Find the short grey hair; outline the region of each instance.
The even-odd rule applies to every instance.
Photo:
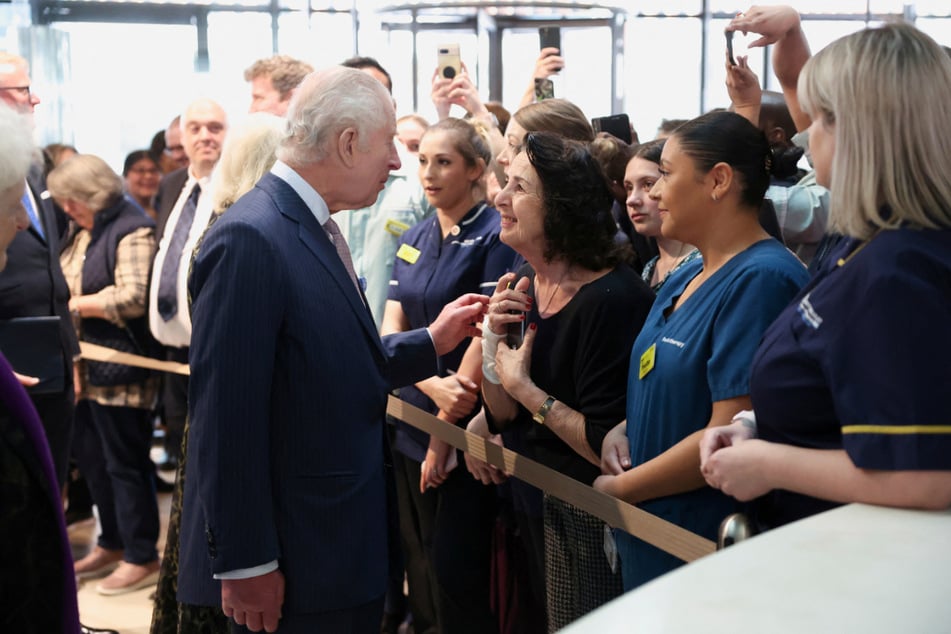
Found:
[[[36,151],[32,136],[32,121],[30,117],[20,113],[0,102],[0,191],[5,191],[25,180]]]
[[[945,51],[925,34],[909,24],[896,22],[854,33],[833,42],[808,61],[799,78],[798,93],[805,111],[822,124],[834,128],[835,149],[832,164],[829,228],[853,237],[867,239],[879,228],[895,227],[905,222],[922,228],[951,228],[951,172],[948,168],[951,139],[944,131],[951,119],[951,61]]]
[[[123,194],[123,182],[120,176],[113,171],[104,160],[97,156],[89,154],[80,154],[67,160],[51,171],[47,178],[47,186],[51,195],[58,200],[73,199],[85,205],[95,212],[99,211],[116,203]]]
[[[369,135],[395,119],[391,99],[383,85],[373,77],[361,71],[337,66],[311,73],[302,82],[291,101],[287,114],[288,128],[277,154],[278,159],[291,164],[304,165],[320,161],[329,154],[330,147],[344,129],[351,127],[357,129],[358,141],[364,148]]]

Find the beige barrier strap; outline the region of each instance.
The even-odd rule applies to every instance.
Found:
[[[85,342],[80,342],[81,355],[83,359],[94,361],[114,363],[185,375],[190,375],[189,365],[182,363],[158,360],[146,357],[118,351],[105,347]]]
[[[689,562],[714,552],[716,547],[713,542],[629,504],[594,489],[528,458],[490,442],[483,438],[439,419],[391,395],[386,409],[389,414],[456,447],[538,488],[603,520],[611,526],[619,528],[676,557]]]
[[[598,491],[539,463],[439,419],[391,395],[388,402],[387,413],[460,449],[485,462],[603,520],[611,526],[619,528],[676,557],[689,562],[714,552],[716,547],[713,542],[618,499]],[[81,341],[81,355],[84,359],[122,364],[185,375],[190,374],[187,364],[157,360],[117,351]]]

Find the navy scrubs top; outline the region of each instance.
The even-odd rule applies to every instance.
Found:
[[[412,329],[428,326],[439,314],[444,306],[463,294],[471,292],[492,294],[500,276],[512,269],[516,253],[499,240],[500,220],[498,211],[481,202],[470,210],[443,240],[438,218],[434,216],[419,223],[403,234],[395,261],[388,299],[399,301]],[[429,435],[398,420],[395,448],[410,458],[422,461],[429,443]],[[443,377],[457,369],[471,340],[467,338],[451,352],[437,359],[438,376]],[[439,410],[429,398],[414,386],[407,386],[398,391],[401,399],[434,415]]]
[[[857,467],[878,470],[951,470],[951,231],[904,228],[882,231],[864,246],[859,240],[847,240],[829,256],[813,280],[768,330],[754,360],[751,393],[760,439],[816,449],[844,449]],[[774,491],[756,502],[757,518],[764,527],[777,526],[830,508],[836,504],[784,491]]]

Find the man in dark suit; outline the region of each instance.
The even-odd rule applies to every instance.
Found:
[[[27,175],[27,188],[22,202],[30,217],[31,225],[26,231],[19,232],[8,249],[8,265],[0,275],[0,320],[24,317],[59,316],[59,352],[64,380],[62,388],[54,392],[30,393],[45,430],[60,486],[65,483],[71,438],[74,402],[72,357],[80,352],[68,309],[69,292],[58,260],[60,240],[56,210],[46,188],[41,166],[36,164]],[[18,56],[0,51],[0,99],[16,111],[31,116],[40,99],[31,91],[27,61]],[[35,377],[42,380],[36,388],[41,388],[45,377]]]
[[[217,102],[205,98],[189,103],[180,120],[181,141],[189,165],[167,175],[161,182],[156,199],[156,234],[158,242],[149,290],[149,325],[154,338],[165,346],[167,360],[187,363],[191,326],[187,304],[186,279],[193,248],[207,226],[211,215],[210,176],[219,159],[227,127],[226,113]],[[188,377],[168,373],[164,378],[162,400],[166,430],[165,448],[169,458],[167,467],[174,469],[180,456],[187,406]]]
[[[339,210],[365,207],[376,199],[390,171],[400,166],[394,145],[395,117],[391,99],[379,82],[360,71],[339,67],[308,75],[290,105],[288,131],[273,169],[207,232],[191,277],[194,328],[191,346],[190,426],[180,555],[179,598],[186,603],[221,606],[242,631],[378,633],[387,574],[387,542],[384,421],[387,391],[433,374],[437,357],[476,332],[488,297],[469,294],[448,305],[430,327],[380,339],[352,268],[349,252],[331,215]]]

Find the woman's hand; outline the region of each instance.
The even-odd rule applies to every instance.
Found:
[[[530,375],[533,343],[537,332],[537,326],[533,323],[527,329],[521,346],[514,348],[504,345],[499,346],[496,355],[496,370],[503,388],[512,397],[521,402],[520,394],[522,389],[533,385]]]
[[[756,436],[755,430],[740,420],[735,420],[732,424],[707,428],[699,444],[700,449],[701,471],[703,471],[707,462],[714,453],[723,448],[730,447],[751,439]]]
[[[490,299],[486,315],[486,323],[492,332],[498,335],[506,334],[508,324],[522,322],[525,318],[525,313],[531,309],[533,299],[526,293],[531,283],[528,277],[523,277],[516,282],[516,273],[507,273],[499,279],[496,289]],[[514,288],[510,288],[514,282]]]
[[[474,477],[485,485],[494,484],[500,484],[506,480],[508,476],[495,466],[472,456],[469,452],[464,452],[464,459],[468,470]],[[502,447],[504,446],[500,435],[490,434],[483,409],[467,424],[467,431],[487,440],[492,443]]]
[[[448,118],[452,103],[449,96],[450,88],[452,80],[444,77],[439,73],[438,67],[433,71],[431,91],[431,99],[435,107],[439,120]]]
[[[736,111],[745,116],[747,112],[755,111],[757,118],[761,106],[762,90],[757,75],[749,66],[747,56],[737,56],[735,65],[730,64],[728,59],[726,65],[726,85],[728,93]],[[758,121],[753,121],[754,125],[758,125]]]
[[[444,377],[432,377],[418,384],[419,389],[429,396],[440,410],[446,413],[451,420],[458,420],[468,415],[476,405],[478,397],[479,386],[469,378],[458,374],[454,374]]]
[[[80,366],[81,362],[78,361],[73,364],[74,398],[74,403],[78,404],[82,393],[81,373]]]
[[[741,31],[745,34],[751,32],[763,36],[747,46],[752,47],[761,47],[775,43],[794,30],[800,28],[800,15],[792,6],[777,5],[775,6],[752,6],[747,12],[738,14],[725,29],[729,31]]]
[[[593,482],[592,486],[594,489],[611,496],[621,498],[617,489],[618,475],[601,475]]]
[[[39,378],[18,373],[14,371],[14,375],[16,379],[22,386],[27,387],[31,387],[37,385],[39,382]]]
[[[563,69],[565,65],[565,60],[560,55],[560,49],[552,47],[547,47],[540,50],[534,69],[532,79],[543,79],[557,73]]]
[[[737,442],[716,451],[710,455],[701,468],[702,473],[708,484],[741,501],[748,501],[761,496],[775,488],[768,479],[770,450],[776,445],[762,440],[752,439]]]
[[[486,108],[476,87],[469,74],[465,64],[461,62],[461,73],[450,81],[447,91],[447,95],[450,103],[461,107],[474,118],[485,120],[491,120],[490,113]]]
[[[631,468],[629,441],[626,432],[626,421],[623,421],[607,433],[602,443],[601,460],[601,470],[604,475],[618,475]]]
[[[420,492],[425,493],[427,488],[435,488],[445,482],[449,473],[458,466],[458,458],[455,450],[451,445],[431,435],[429,446],[424,461],[421,465]]]

